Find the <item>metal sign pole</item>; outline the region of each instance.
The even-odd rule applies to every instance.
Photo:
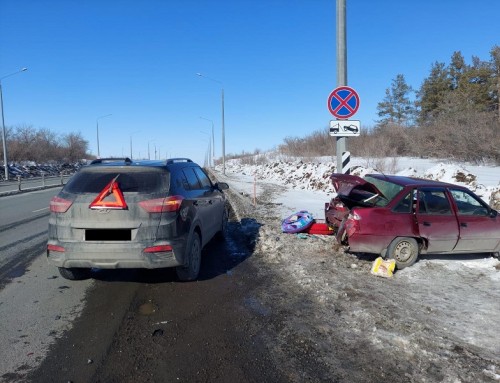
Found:
[[[336,42],[337,64],[337,87],[343,86],[347,86],[347,58],[346,35],[346,0],[337,0],[336,5],[336,18],[337,36]],[[343,154],[347,149],[346,137],[336,137],[336,148],[337,172],[342,172],[343,163],[342,158]],[[346,166],[348,166],[347,162]]]

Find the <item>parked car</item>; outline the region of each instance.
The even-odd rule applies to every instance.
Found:
[[[433,253],[444,254],[473,253],[500,253],[500,219],[497,212],[467,188],[443,182],[407,177],[377,174],[369,174],[363,178],[351,175],[333,174],[331,180],[338,195],[325,205],[325,221],[336,230],[337,241],[349,246],[349,251],[379,254],[395,260],[399,269],[412,265],[418,258],[419,254]]]
[[[196,279],[199,273],[202,248],[217,234],[224,234],[228,218],[228,210],[223,190],[228,189],[228,185],[221,182],[213,184],[202,168],[188,159],[170,159],[166,161],[134,161],[127,159],[94,160],[89,166],[84,166],[69,180],[60,193],[50,201],[50,210],[47,255],[49,263],[58,267],[61,275],[70,280],[89,278],[91,268],[111,269],[126,268],[155,268],[176,267],[178,278],[184,281]]]

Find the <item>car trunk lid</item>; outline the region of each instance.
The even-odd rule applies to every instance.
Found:
[[[357,188],[363,190],[376,194],[383,195],[377,188],[376,186],[368,182],[362,178],[358,176],[343,174],[335,173],[330,176],[334,190],[338,195],[347,196],[351,193],[353,189]]]

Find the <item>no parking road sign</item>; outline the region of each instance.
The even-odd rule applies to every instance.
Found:
[[[336,117],[340,119],[346,119],[354,115],[357,111],[359,107],[360,103],[359,97],[355,90],[349,87],[345,86],[341,86],[333,90],[330,94],[328,100],[328,108],[331,114]]]

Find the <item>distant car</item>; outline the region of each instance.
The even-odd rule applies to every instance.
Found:
[[[344,130],[346,131],[350,131],[354,133],[358,133],[359,130],[357,126],[355,125],[346,125],[348,126],[344,126]]]
[[[497,212],[467,188],[447,183],[408,177],[371,174],[363,178],[351,175],[333,174],[331,180],[338,195],[325,205],[325,218],[327,223],[336,230],[337,241],[349,245],[349,251],[379,254],[395,260],[399,269],[412,265],[418,258],[419,254],[431,253],[444,254],[471,253],[494,253],[498,256],[500,249],[500,219]]]
[[[155,268],[176,267],[178,278],[184,281],[196,279],[199,273],[202,248],[217,234],[224,234],[229,214],[223,190],[229,189],[226,183],[213,183],[201,167],[188,159],[171,159],[164,161],[134,161],[126,159],[95,160],[88,166],[84,166],[69,180],[60,193],[51,200],[47,252],[48,263],[58,267],[61,275],[70,280],[90,278],[91,268],[111,269],[128,268]]]

